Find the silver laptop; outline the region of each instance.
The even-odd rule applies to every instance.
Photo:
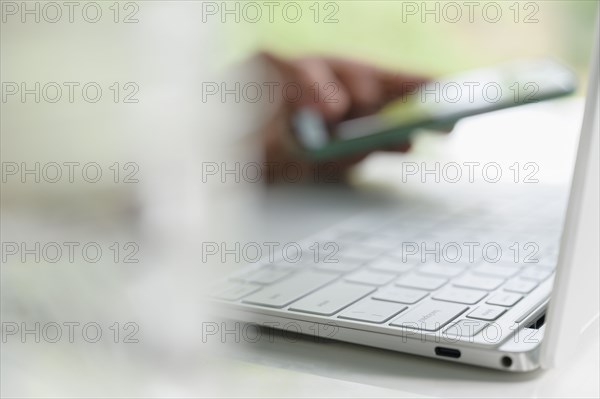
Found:
[[[525,199],[514,195],[483,199],[468,195],[460,201],[461,206],[445,211],[422,202],[411,205],[404,204],[397,212],[369,212],[307,238],[303,245],[321,244],[319,257],[266,259],[248,266],[216,285],[211,295],[223,317],[257,325],[402,352],[514,372],[523,372],[554,365],[569,356],[581,336],[598,322],[599,241],[599,119],[598,44],[597,40],[593,52],[587,98],[576,163],[569,197],[552,191]],[[523,248],[537,255],[514,260],[498,259],[478,251],[466,261],[453,262],[448,254],[440,260],[422,253],[443,242],[462,243],[502,242],[509,248],[512,242],[535,243],[536,248]]]

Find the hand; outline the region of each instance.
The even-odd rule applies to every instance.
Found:
[[[318,111],[325,119],[328,124],[334,124],[343,120],[367,115],[377,112],[391,101],[415,89],[416,85],[424,83],[428,80],[421,76],[389,71],[356,61],[337,58],[319,57],[308,57],[295,60],[286,60],[268,53],[261,55],[279,76],[280,88],[286,86],[290,89],[279,94],[280,109],[265,130],[264,144],[267,168],[266,172],[270,182],[285,180],[282,171],[290,162],[301,170],[302,176],[311,180],[319,180],[323,177],[329,181],[341,181],[350,167],[364,159],[372,151],[367,151],[330,162],[311,162],[301,158],[289,151],[286,145],[290,135],[290,122],[292,114],[297,110],[304,107],[310,107]],[[381,150],[406,152],[410,147],[409,141],[397,145],[381,148]]]

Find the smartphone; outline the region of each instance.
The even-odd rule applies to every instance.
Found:
[[[451,127],[459,120],[466,117],[525,104],[556,98],[573,93],[576,88],[576,78],[572,71],[558,62],[548,59],[514,61],[489,68],[473,70],[435,80],[419,86],[415,85],[405,87],[407,94],[389,104],[377,114],[344,121],[334,126],[328,126],[320,115],[312,109],[304,108],[295,113],[292,119],[292,125],[297,149],[306,157],[318,160],[323,159],[333,159],[406,141],[418,130],[426,129],[433,130]]]

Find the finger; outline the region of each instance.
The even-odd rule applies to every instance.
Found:
[[[376,67],[353,60],[333,58],[328,60],[337,76],[348,89],[353,104],[352,109],[353,116],[361,116],[375,112],[391,101],[403,95],[407,95],[415,92],[425,83],[431,80],[431,78],[421,75],[394,71]]]
[[[265,52],[264,57],[276,67],[283,76],[283,84],[281,85],[282,99],[294,108],[309,107],[315,109],[324,117],[327,122],[336,122],[342,119],[350,107],[350,97],[345,86],[337,77],[326,62],[318,58],[307,58],[291,61],[286,60]]]
[[[335,59],[329,61],[336,75],[347,90],[351,103],[350,111],[348,116],[353,117],[357,117],[375,113],[385,102],[385,92],[378,78],[376,69],[371,66],[358,63],[353,61]]]
[[[297,105],[303,107],[311,107],[319,111],[327,122],[336,122],[342,120],[350,108],[351,104],[351,97],[344,83],[340,81],[328,64],[319,59],[304,59],[298,63],[298,69],[296,72],[297,81],[302,92],[301,98]]]

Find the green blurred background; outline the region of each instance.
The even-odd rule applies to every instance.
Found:
[[[469,21],[468,2],[426,1],[405,2],[401,1],[310,1],[296,1],[302,11],[302,16],[297,23],[291,23],[282,18],[281,6],[275,10],[272,23],[265,14],[258,22],[250,22],[242,17],[239,23],[226,23],[231,41],[223,54],[228,61],[239,61],[259,50],[268,50],[291,57],[307,54],[326,54],[357,58],[392,68],[415,70],[434,75],[446,74],[474,67],[490,65],[515,58],[549,56],[562,61],[574,69],[580,77],[585,77],[592,42],[597,0],[577,1],[477,1],[473,9],[473,22]],[[422,15],[421,10],[438,8],[440,19],[436,23],[434,14]],[[453,23],[456,8],[447,3],[454,3],[462,11],[462,17]],[[496,19],[494,13],[498,8],[503,12],[496,23],[488,22]],[[325,23],[327,15],[338,22]],[[252,9],[247,9],[247,15],[253,16]],[[496,3],[486,7],[487,3]]]

